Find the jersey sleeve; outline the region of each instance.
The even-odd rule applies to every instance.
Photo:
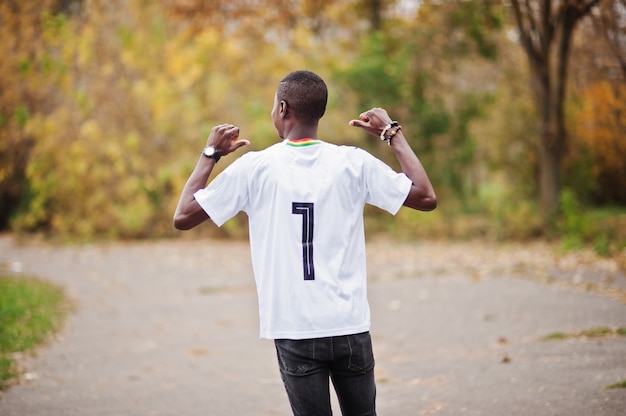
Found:
[[[194,197],[199,204],[217,226],[220,227],[239,212],[246,209],[248,201],[248,193],[246,167],[245,159],[244,155],[235,161],[230,165],[210,182],[207,187],[194,193]]]
[[[411,188],[412,182],[405,174],[396,172],[385,163],[366,152],[365,160],[365,176],[367,191],[366,203],[376,206],[394,215],[399,211],[407,197]]]

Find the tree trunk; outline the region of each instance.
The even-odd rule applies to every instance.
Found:
[[[382,0],[368,0],[365,2],[369,17],[370,25],[372,31],[377,31],[381,29],[382,25],[382,16],[383,4]]]
[[[553,116],[548,115],[549,119],[544,121],[541,136],[539,149],[540,191],[540,203],[544,225],[549,226],[553,220],[558,211],[561,185],[561,168],[562,148],[559,144],[562,140],[559,133],[553,127],[556,121],[552,120]]]
[[[558,211],[561,186],[561,161],[567,139],[566,135],[564,109],[569,51],[570,44],[575,26],[579,19],[588,14],[594,6],[598,4],[599,0],[577,0],[553,7],[551,0],[540,0],[538,4],[530,0],[512,0],[511,3],[519,31],[521,44],[526,53],[531,71],[536,105],[542,122],[539,140],[540,201],[544,225],[549,227]]]

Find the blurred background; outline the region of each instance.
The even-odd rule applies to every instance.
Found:
[[[212,125],[233,122],[252,143],[246,151],[262,149],[278,141],[270,116],[275,88],[282,77],[295,69],[309,69],[323,76],[330,88],[329,107],[319,129],[322,140],[364,147],[398,169],[392,153],[380,142],[347,124],[370,106],[382,106],[399,122],[435,185],[440,207],[428,215],[403,209],[396,219],[375,209],[366,209],[368,233],[391,233],[400,238],[525,240],[550,238],[566,248],[590,247],[603,256],[623,256],[626,251],[626,0],[181,0],[1,0],[0,11],[0,231],[41,235],[64,242],[178,237],[171,220],[181,190],[198,158]],[[239,216],[221,228],[203,226],[186,235],[240,238],[247,236],[246,216]],[[234,157],[217,165],[222,170]]]

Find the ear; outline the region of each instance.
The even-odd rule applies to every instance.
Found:
[[[282,100],[281,100],[279,104],[279,114],[281,118],[286,118],[288,113],[288,104],[286,101]]]

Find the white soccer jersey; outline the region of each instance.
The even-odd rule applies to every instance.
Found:
[[[363,207],[367,202],[395,215],[408,195],[412,182],[405,174],[395,172],[388,166],[365,151],[354,147],[339,146],[316,140],[305,139],[293,142],[285,140],[262,151],[246,153],[221,172],[206,188],[194,193],[196,200],[219,227],[241,210],[248,214],[252,261],[258,296],[261,338],[280,339],[303,339],[352,334],[367,331],[370,327],[370,311],[367,298],[367,290]]]

